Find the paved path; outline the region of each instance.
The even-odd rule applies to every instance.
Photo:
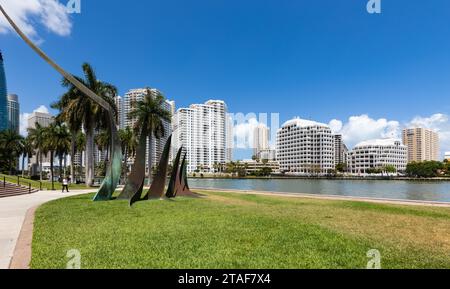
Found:
[[[82,194],[91,193],[96,190],[81,190],[63,194],[58,191],[43,191],[33,194],[13,197],[3,198],[0,199],[0,269],[7,269],[11,261],[13,254],[26,214],[29,209],[53,200]]]

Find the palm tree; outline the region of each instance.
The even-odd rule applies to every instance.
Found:
[[[56,149],[55,152],[59,160],[59,169],[60,179],[63,179],[63,159],[64,161],[64,176],[65,174],[66,157],[71,147],[71,135],[66,125],[64,124],[59,123],[55,123],[54,132],[54,136],[53,134]]]
[[[50,154],[50,178],[52,186],[52,190],[55,190],[54,183],[54,159],[56,148],[55,136],[56,134],[56,127],[55,123],[51,123],[48,127],[44,128],[43,135],[44,141],[43,139],[42,154],[46,155]]]
[[[38,123],[36,123],[34,128],[28,128],[28,137],[30,140],[33,146],[37,151],[36,163],[39,167],[40,179],[41,183],[43,179],[42,172],[42,156],[45,143],[45,138],[44,136],[45,128]]]
[[[83,93],[66,79],[64,79],[61,84],[69,90],[62,96],[60,101],[53,106],[61,109],[61,117],[65,122],[69,123],[73,136],[78,132],[78,128],[82,126],[86,136],[86,146],[85,150],[86,164],[86,184],[88,187],[92,186],[94,178],[94,133],[95,129],[108,129],[109,121],[106,111],[101,106],[94,102],[89,98],[84,96]],[[85,63],[81,66],[84,73],[84,79],[77,77],[75,78],[96,94],[102,98],[117,112],[114,98],[117,96],[117,89],[111,84],[98,80],[92,67],[89,64]]]
[[[98,148],[101,152],[106,152],[106,163],[109,159],[109,154],[110,140],[110,136],[108,132],[109,131],[103,130],[101,132],[97,134],[95,138],[95,142]]]
[[[27,162],[28,164],[30,163],[30,159],[34,154],[34,149],[33,144],[30,138],[28,137],[24,139],[22,143],[22,177],[24,177],[25,167],[25,158],[27,158]]]
[[[130,155],[132,155],[135,150],[136,150],[137,142],[135,135],[130,127],[127,126],[125,129],[122,129],[118,132],[121,143],[122,148],[122,152],[124,156],[124,163],[125,165],[124,167],[125,175],[128,171],[128,159]]]
[[[77,145],[78,137],[81,132],[82,124],[82,118],[78,114],[77,109],[78,103],[72,100],[69,93],[66,93],[58,102],[52,104],[52,108],[61,110],[59,114],[56,118],[56,121],[63,122],[67,125],[71,135],[70,146],[70,155],[72,163],[71,168],[71,179],[75,181],[75,169],[73,163],[77,149]]]
[[[221,165],[217,162],[214,162],[213,167],[215,173],[221,172],[220,171]]]
[[[171,121],[171,113],[164,109],[163,105],[165,100],[164,96],[160,93],[147,87],[146,94],[142,100],[135,103],[134,109],[130,112],[129,117],[136,120],[135,125],[135,131],[142,131],[140,138],[146,137],[145,138],[149,137],[148,177],[148,183],[151,184],[153,158],[152,143],[153,137],[158,139],[165,136],[165,131],[163,121]]]
[[[66,125],[59,122],[55,121],[48,127],[44,129],[44,140],[43,153],[50,153],[50,168],[51,174],[52,190],[54,190],[54,160],[55,156],[58,157],[59,165],[59,178],[62,179],[63,177],[63,161],[68,153],[70,149],[70,142],[71,136]]]
[[[12,175],[17,159],[20,155],[22,151],[23,145],[22,146],[23,137],[19,135],[16,131],[10,130],[6,130],[1,132],[0,139],[0,149],[1,147],[3,157],[6,158],[6,162],[9,170],[9,174]]]
[[[73,174],[71,173],[71,180],[74,181],[77,179],[76,171],[77,171],[74,165],[74,159],[73,159],[77,153],[78,153],[82,154],[86,145],[86,139],[85,134],[81,131],[79,131],[76,135],[75,145],[74,148],[72,162],[71,171]]]

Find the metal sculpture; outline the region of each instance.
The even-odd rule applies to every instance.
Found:
[[[164,197],[164,191],[166,184],[168,165],[171,145],[172,135],[170,135],[166,143],[162,154],[160,160],[156,175],[152,183],[149,191],[144,198],[144,200],[152,199],[156,198],[157,199]]]
[[[121,169],[122,153],[118,136],[116,121],[114,117],[114,113],[112,108],[106,100],[96,94],[79,81],[72,75],[68,73],[52,60],[25,35],[9,16],[0,4],[0,10],[10,24],[16,32],[25,42],[28,45],[43,59],[86,96],[99,105],[107,112],[110,121],[109,126],[109,130],[111,137],[111,146],[112,158],[107,170],[107,175],[93,200],[96,201],[110,200],[120,181]]]
[[[119,139],[115,122],[114,118],[110,112],[108,115],[110,119],[109,129],[111,136],[111,160],[107,168],[106,175],[101,186],[99,190],[94,198],[94,201],[104,201],[111,200],[114,193],[116,189],[119,184],[122,170],[122,159],[123,157],[121,148],[121,144]]]
[[[138,191],[138,192],[133,195],[130,200],[130,206],[134,205],[133,204],[142,200],[141,198],[144,185],[145,179],[143,179],[140,187]]]
[[[185,187],[185,169],[187,166],[186,160],[187,154],[188,153],[185,153],[179,169],[179,174],[178,185],[179,183],[178,189],[175,193],[175,197],[181,194],[183,191]]]
[[[178,189],[179,185],[180,170],[179,170],[181,155],[183,148],[181,147],[178,152],[173,165],[171,176],[166,195],[167,198],[174,198],[176,197],[176,193]]]
[[[187,153],[185,153],[182,163],[179,170],[179,182],[178,189],[175,194],[175,198],[177,196],[197,196],[196,194],[191,191],[188,184],[187,163],[186,156],[187,158]]]
[[[184,182],[186,189],[190,191],[190,187],[188,181],[187,166],[187,162],[185,163],[184,172]]]
[[[145,161],[146,153],[147,135],[145,132],[145,128],[142,128],[134,162],[131,172],[127,179],[126,185],[117,199],[124,200],[129,200],[137,198],[139,200],[141,197],[143,189],[143,185],[145,178]]]

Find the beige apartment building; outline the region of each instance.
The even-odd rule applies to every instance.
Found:
[[[263,151],[267,151],[270,149],[269,144],[269,140],[270,132],[269,128],[265,125],[264,124],[260,124],[254,128],[253,133],[253,146],[254,156],[255,156],[259,159],[261,159],[261,154]]]
[[[411,128],[403,130],[403,144],[407,146],[408,158],[408,162],[436,161],[440,160],[440,155],[439,134],[429,129],[419,128]]]
[[[54,120],[53,116],[48,113],[44,112],[35,111],[29,116],[27,120],[28,124],[28,128],[32,128],[35,129],[37,124],[41,125],[43,127],[48,127]],[[39,170],[37,158],[37,154],[36,151],[32,158],[30,158],[30,162],[28,165],[32,175],[37,175],[39,172]],[[44,164],[50,163],[50,156],[49,154],[45,155],[43,153],[41,162],[43,163],[43,167],[45,166]]]

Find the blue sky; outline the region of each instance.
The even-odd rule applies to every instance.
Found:
[[[443,140],[443,149],[450,149],[450,126],[448,122],[450,107],[450,2],[445,0],[422,1],[416,0],[382,0],[382,13],[378,15],[368,14],[366,10],[367,0],[286,0],[276,1],[230,0],[152,1],[132,0],[126,1],[82,0],[82,14],[69,16],[71,26],[62,32],[47,22],[43,24],[39,13],[26,13],[23,20],[35,26],[34,38],[39,40],[43,49],[71,73],[79,74],[81,63],[87,61],[95,67],[99,78],[117,85],[121,95],[131,88],[150,86],[161,90],[180,107],[210,99],[224,99],[232,112],[279,113],[282,122],[297,116],[328,123],[335,118],[336,128],[345,132],[347,140],[353,144],[365,137],[384,136],[390,132],[410,123],[419,123],[440,130]],[[50,105],[63,91],[59,83],[61,78],[14,35],[3,30],[0,22],[0,48],[4,53],[9,92],[19,94],[23,112],[31,112],[41,105]],[[357,136],[351,116],[363,129],[370,125],[368,133]],[[11,0],[0,0],[4,4],[13,5]]]

